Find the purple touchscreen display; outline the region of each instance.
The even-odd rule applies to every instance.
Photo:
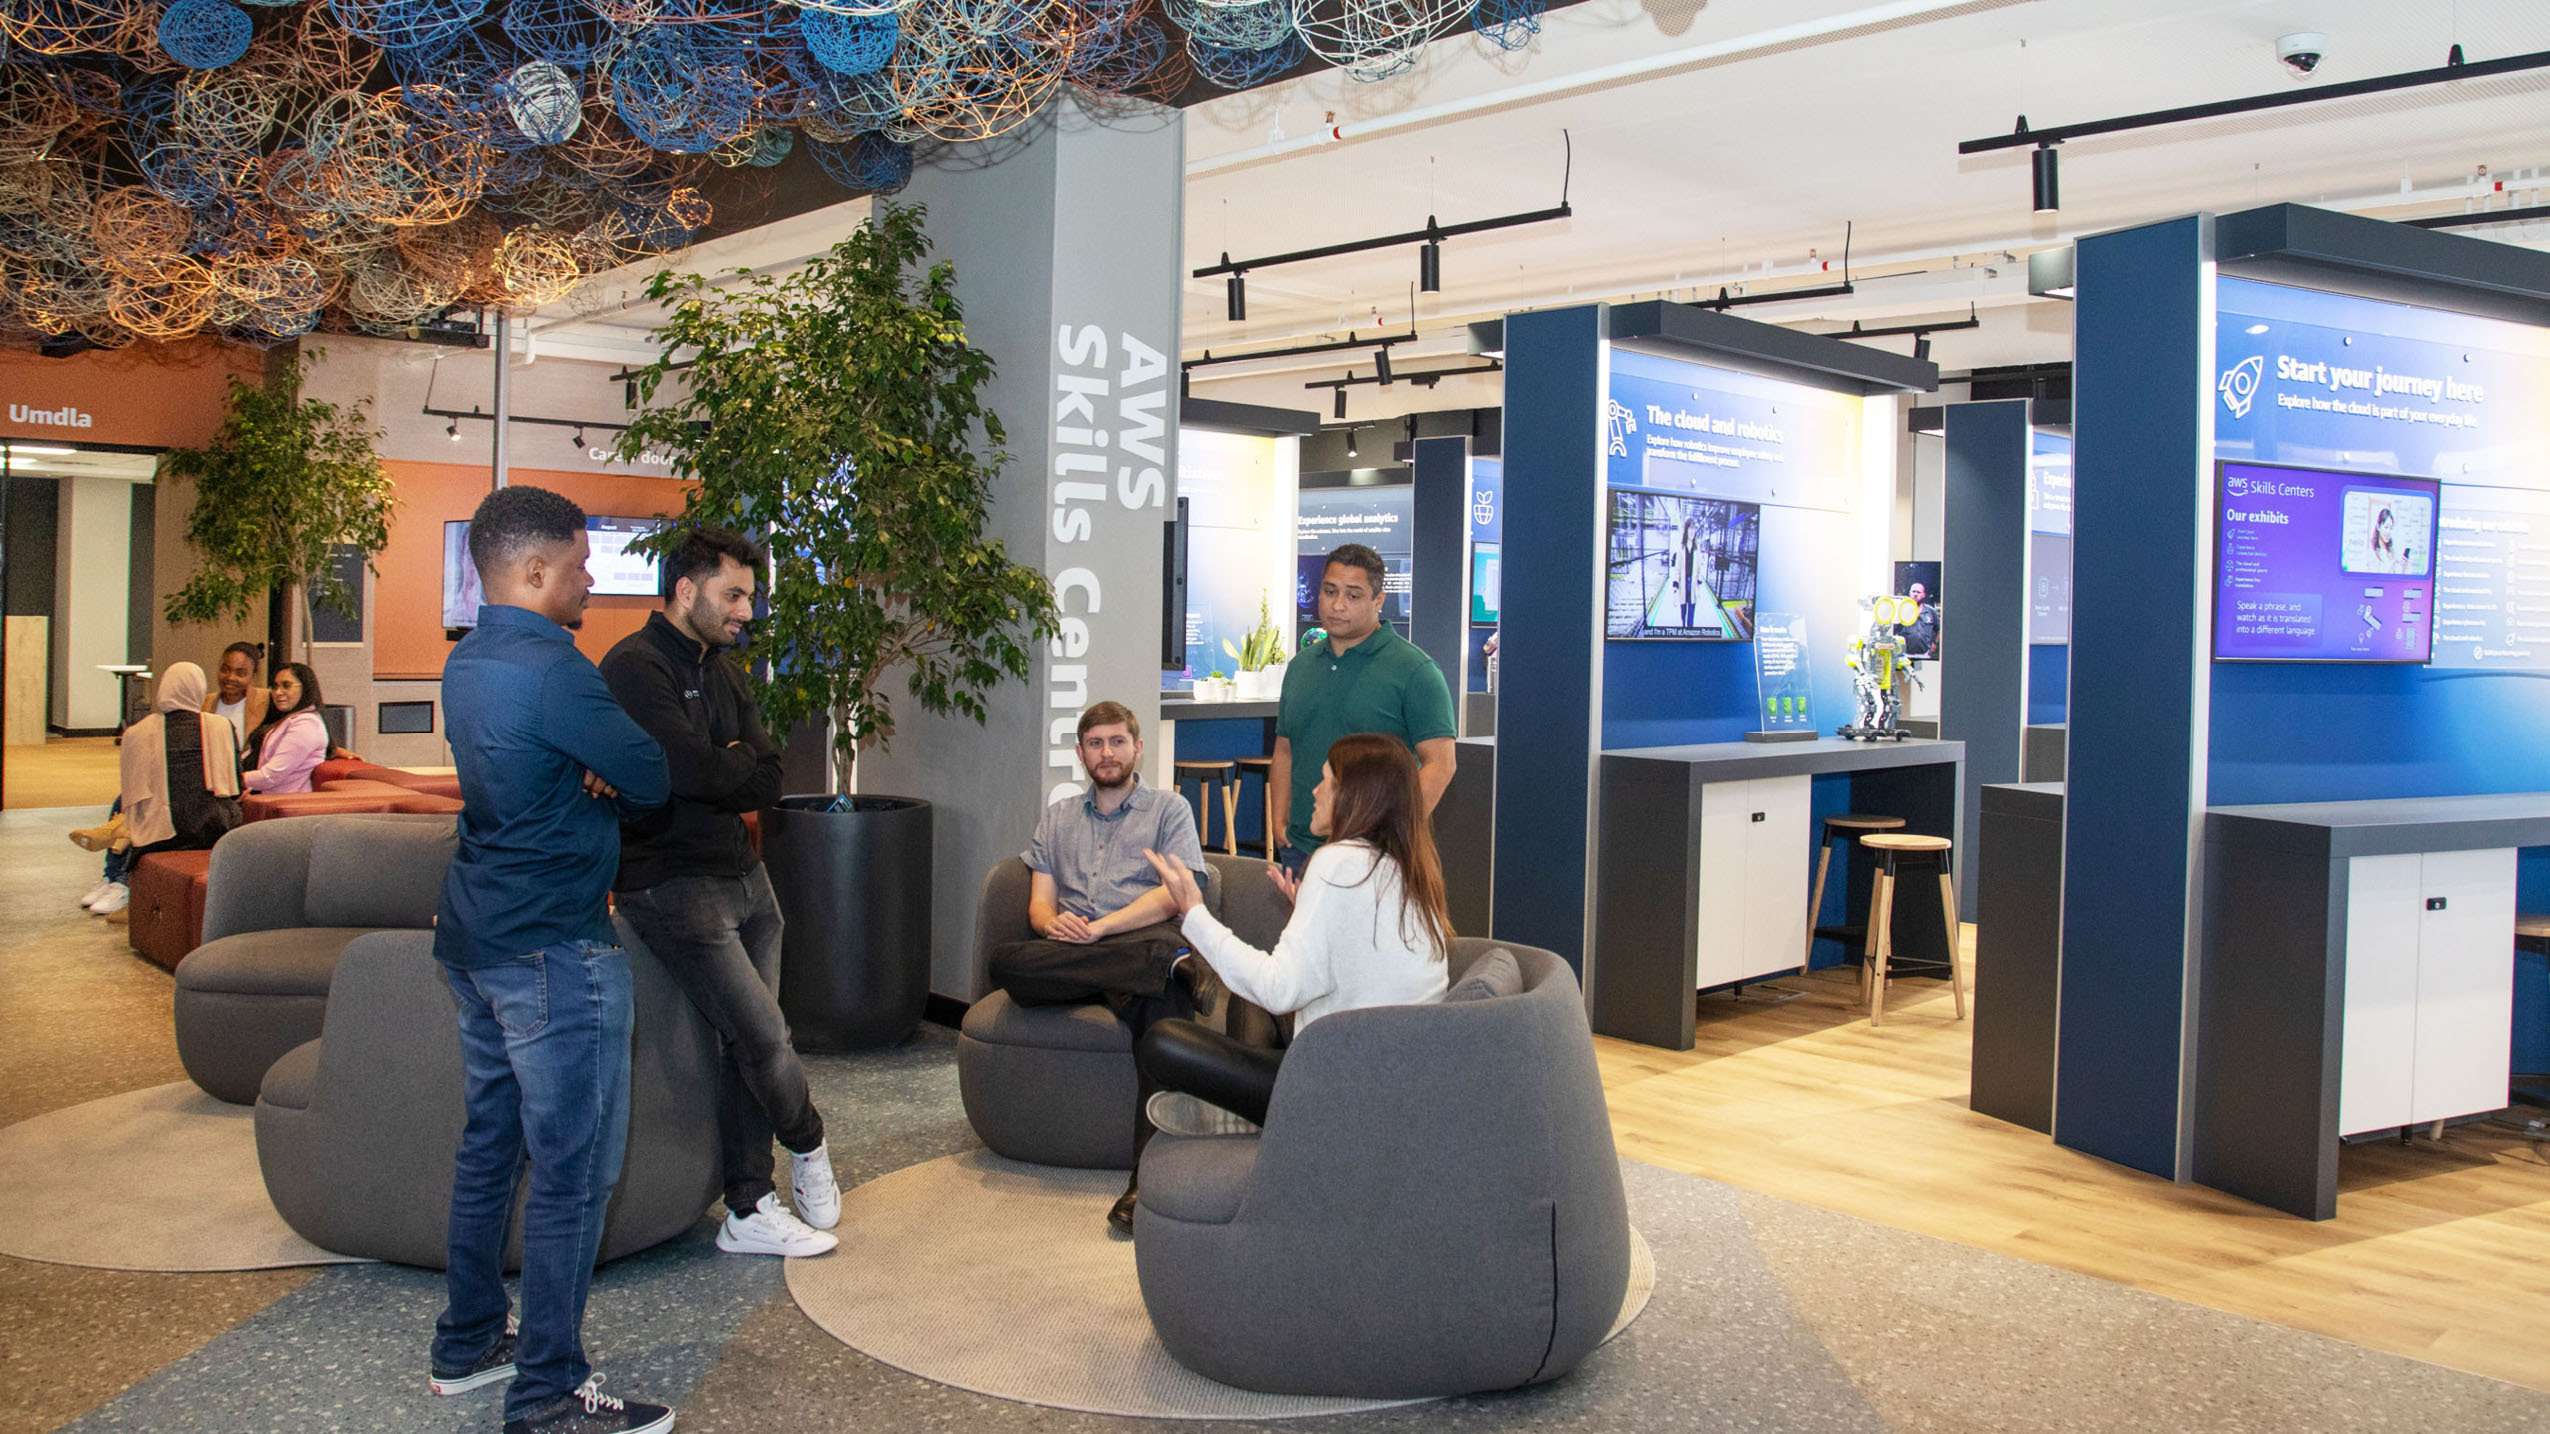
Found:
[[[2217,578],[2213,655],[2218,659],[2400,663],[2426,663],[2431,654],[2434,556],[2440,486],[2437,481],[2226,461],[2219,465],[2216,499]]]

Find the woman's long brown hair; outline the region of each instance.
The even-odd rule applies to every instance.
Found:
[[[1438,854],[1424,808],[1417,763],[1407,747],[1391,736],[1366,733],[1338,738],[1325,757],[1335,781],[1329,842],[1366,841],[1397,866],[1402,883],[1402,923],[1412,907],[1435,949],[1434,960],[1445,960],[1454,938]]]

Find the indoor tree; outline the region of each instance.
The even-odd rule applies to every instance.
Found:
[[[1003,426],[981,399],[994,361],[967,341],[950,262],[927,266],[923,207],[879,203],[871,218],[826,252],[787,274],[655,275],[647,292],[669,312],[656,334],[663,355],[634,378],[644,409],[618,439],[618,456],[669,455],[674,476],[694,485],[676,527],[719,526],[761,535],[774,551],[768,609],[754,636],[755,683],[766,722],[779,732],[812,717],[831,722],[837,790],[845,790],[858,752],[890,741],[897,721],[892,684],[901,682],[924,710],[986,720],[985,695],[1002,681],[1027,677],[1033,641],[1057,629],[1049,582],[984,535],[993,480],[1005,459]],[[649,540],[661,553],[676,528]]]
[[[254,601],[280,591],[299,629],[304,661],[308,660],[316,605],[353,617],[355,598],[336,567],[339,549],[354,548],[367,566],[386,545],[395,488],[373,446],[380,433],[362,413],[365,401],[342,406],[302,396],[301,385],[315,352],[278,367],[264,385],[230,379],[225,419],[205,448],[173,448],[162,457],[161,473],[192,479],[197,487],[185,534],[200,556],[198,572],[163,604],[170,623],[244,621]]]

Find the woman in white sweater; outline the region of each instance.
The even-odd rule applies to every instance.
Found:
[[[1185,936],[1231,991],[1275,1014],[1296,1014],[1296,1034],[1326,1016],[1363,1007],[1431,1003],[1444,997],[1452,932],[1446,909],[1443,881],[1412,754],[1396,738],[1358,733],[1332,744],[1314,795],[1311,833],[1326,838],[1295,883],[1274,866],[1267,873],[1295,902],[1295,912],[1272,951],[1259,950],[1238,937],[1205,908],[1193,876],[1182,864],[1146,852],[1176,903]],[[1142,1070],[1166,1092],[1184,1092],[1262,1125],[1282,1053],[1243,1045],[1192,1021],[1166,1020],[1152,1025],[1135,1051]]]

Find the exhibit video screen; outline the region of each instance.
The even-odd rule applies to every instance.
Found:
[[[2433,649],[2434,548],[2441,485],[2433,480],[2226,461],[2219,465],[2217,487],[2217,576],[2214,657],[2225,660],[2426,663]]]
[[[1758,581],[1761,510],[1758,504],[1636,489],[1610,489],[1606,636],[1615,639],[1751,641]]]
[[[630,544],[656,527],[653,518],[588,516],[586,521],[590,553],[586,567],[595,580],[591,592],[600,596],[655,596],[659,595],[658,560],[629,551]],[[478,609],[485,602],[480,577],[468,552],[469,521],[451,520],[444,522],[440,620],[446,629],[475,626]]]

